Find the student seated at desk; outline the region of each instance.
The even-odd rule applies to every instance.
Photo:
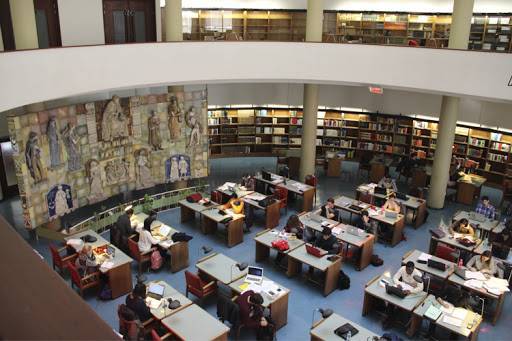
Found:
[[[412,288],[410,289],[404,290],[406,294],[412,294],[417,293],[423,291],[423,282],[419,283],[414,279],[414,276],[422,277],[422,273],[419,270],[415,269],[415,264],[411,260],[405,264],[407,265],[401,267],[393,277],[393,279],[397,287],[403,287],[405,283],[408,286]]]
[[[467,219],[463,218],[453,223],[449,228],[450,235],[451,234],[458,233],[463,235],[465,236],[472,237],[476,234],[475,233],[474,229],[469,225],[469,221]]]
[[[264,316],[264,309],[262,305],[264,301],[260,293],[256,293],[251,290],[246,291],[236,298],[236,303],[238,304],[240,311],[240,322],[247,328],[252,329],[257,331],[258,339],[260,335],[264,334],[267,329],[273,329],[273,326],[269,322]]]
[[[82,277],[86,275],[97,271],[98,264],[97,263],[91,245],[86,243],[78,253],[78,256],[75,262],[75,265],[79,273]]]
[[[255,182],[256,182],[253,176],[251,175],[247,174],[242,178],[241,182],[241,186],[243,186],[245,187],[247,191],[254,191],[255,189]]]
[[[489,199],[487,196],[483,196],[481,201],[480,201],[475,209],[475,212],[483,215],[487,218],[494,220],[496,215],[495,207],[491,204]]]
[[[315,246],[324,250],[328,252],[328,254],[335,254],[338,252],[339,246],[336,237],[332,234],[332,230],[328,227],[324,227],[322,231],[321,236],[317,237],[315,242],[314,245]]]
[[[385,188],[394,192],[397,192],[397,187],[394,179],[391,178],[388,172],[386,172],[386,173],[382,179],[378,182],[378,186],[381,187]]]
[[[392,211],[398,213],[400,213],[401,209],[401,207],[399,203],[397,202],[395,193],[391,193],[386,201],[382,207],[382,209]]]
[[[478,271],[489,277],[493,276],[497,273],[497,269],[495,261],[492,257],[490,250],[486,250],[480,255],[476,255],[471,258],[466,265],[471,271]]]
[[[332,198],[328,198],[326,204],[321,207],[321,211],[320,215],[325,218],[335,220],[339,219],[338,218],[338,213],[336,209],[334,207],[334,199]]]
[[[364,210],[360,213],[362,214],[357,218],[356,223],[356,227],[365,231],[369,233],[376,234],[376,224],[373,223],[370,219],[368,211]]]
[[[144,220],[143,228],[139,232],[139,236],[138,245],[140,253],[145,253],[150,252],[154,245],[158,246],[160,241],[152,235],[151,231],[151,227],[152,223],[156,220],[156,214],[150,216]],[[162,257],[167,257],[167,250],[157,247]]]
[[[225,210],[231,208],[235,214],[241,214],[244,210],[244,203],[242,200],[235,197],[231,199],[227,203],[221,206],[221,209]]]
[[[302,240],[306,233],[304,227],[299,218],[296,214],[294,214],[289,217],[285,226],[283,229],[284,232],[292,234],[295,234],[296,238]],[[278,252],[275,261],[276,264],[279,264],[284,257],[284,255],[282,252]]]
[[[152,315],[150,309],[147,305],[145,301],[146,295],[146,285],[143,283],[137,283],[131,293],[126,296],[125,305],[134,312],[139,321],[144,322],[152,318]]]

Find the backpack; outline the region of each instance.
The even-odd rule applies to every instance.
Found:
[[[163,260],[163,259],[158,250],[156,250],[152,252],[151,257],[151,269],[154,270],[158,270],[162,266]]]
[[[349,289],[350,287],[350,280],[349,276],[344,273],[343,270],[340,270],[340,274],[338,282],[339,289],[342,290]]]
[[[187,201],[191,203],[196,203],[202,199],[202,195],[199,193],[195,193],[188,195],[186,198]]]
[[[376,256],[375,254],[371,256],[371,260],[370,262],[373,266],[377,267],[383,265],[384,261],[377,255]]]
[[[285,251],[289,249],[289,245],[287,241],[283,239],[279,239],[278,240],[274,240],[271,244],[273,248],[275,248],[280,251]]]
[[[112,298],[112,291],[110,287],[107,284],[103,286],[98,296],[99,299],[102,300],[111,300]]]

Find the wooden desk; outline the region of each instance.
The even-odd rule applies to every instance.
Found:
[[[219,223],[225,226],[227,233],[227,245],[231,247],[243,242],[243,228],[244,214],[231,214],[233,219],[226,223],[221,223],[224,219],[231,215],[224,215],[219,214],[217,208],[201,211],[202,221],[201,227],[204,234],[208,234],[216,231]]]
[[[351,339],[353,341],[367,341],[379,336],[365,328],[335,313],[330,316],[315,323],[313,327],[310,332],[311,341],[340,341],[345,340],[341,337],[337,336],[334,332],[336,329],[342,326],[347,323],[349,323],[358,330],[357,334],[352,336]]]
[[[256,176],[255,180],[266,184],[274,187],[278,185],[286,188],[289,192],[297,195],[302,196],[303,200],[302,211],[308,211],[312,210],[314,198],[315,188],[313,187],[297,181],[283,178],[283,177],[276,174],[271,173],[271,180],[265,180],[260,176]]]
[[[350,225],[342,224],[336,221],[324,218],[317,213],[312,212],[308,213],[303,212],[299,216],[300,221],[307,227],[315,231],[320,232],[323,230],[322,222],[328,222],[334,235],[338,240],[347,245],[346,251],[348,251],[348,244],[360,249],[361,254],[355,265],[357,270],[362,270],[370,264],[373,253],[373,249],[375,238],[373,234],[366,233],[365,231],[359,230],[358,236],[348,232]]]
[[[96,238],[96,242],[89,243],[93,249],[100,246],[109,245],[115,249],[115,256],[111,259],[107,259],[115,264],[111,269],[105,269],[100,266],[99,270],[108,276],[108,284],[112,291],[112,298],[114,299],[128,293],[132,290],[132,280],[131,265],[132,259],[118,248],[111,244],[97,233],[91,230],[87,230],[82,232],[81,232],[65,238],[65,240],[81,238],[82,236],[89,235]]]
[[[177,272],[183,269],[188,267],[189,263],[189,249],[188,242],[172,242],[172,236],[179,231],[161,222],[162,221],[155,220],[151,225],[151,234],[156,238],[160,240],[159,245],[163,248],[168,250],[171,256],[170,261],[170,268],[173,273]],[[166,237],[162,237],[159,233],[159,227],[163,225],[170,227],[170,232]],[[148,216],[144,213],[139,213],[135,215],[136,221],[143,222]]]
[[[279,225],[280,213],[280,207],[281,201],[277,200],[273,203],[264,207],[259,205],[259,201],[264,199],[268,197],[268,196],[255,192],[250,194],[243,197],[242,199],[245,203],[245,204],[249,205],[254,209],[263,210],[265,215],[265,229],[273,228]]]
[[[302,245],[288,253],[288,268],[287,273],[288,277],[292,277],[298,273],[300,266],[304,263],[324,273],[325,277],[323,285],[323,293],[325,297],[338,288],[338,282],[341,266],[341,257],[333,255],[327,255],[320,258],[307,253],[305,245]],[[327,260],[331,256],[336,257],[336,260],[332,261]]]
[[[151,283],[156,283],[165,286],[163,298],[164,302],[157,308],[150,308],[151,313],[155,319],[160,320],[164,319],[166,317],[176,313],[194,303],[184,295],[171,286],[167,282],[159,280],[161,281],[152,281],[146,284],[148,289]],[[180,302],[181,306],[175,309],[170,309],[167,305],[167,300],[169,299],[177,300]]]
[[[432,267],[430,267],[426,264],[418,262],[418,259],[423,252],[418,250],[412,250],[406,253],[402,259],[402,265],[404,265],[408,262],[411,261],[415,263],[415,268],[421,271],[421,272],[430,274],[443,280],[445,280],[454,272],[456,264],[438,257],[432,255],[431,259],[445,264],[447,269],[443,271]]]
[[[475,198],[479,196],[481,189],[482,185],[486,182],[486,178],[473,174],[466,174],[457,180],[457,202],[468,205],[472,205]]]
[[[198,268],[199,272],[209,277],[226,285],[228,285],[239,278],[244,277],[247,273],[247,269],[240,271],[236,266],[237,262],[234,260],[220,253],[215,253],[205,257],[200,260],[196,263],[196,267]]]
[[[341,163],[342,163],[340,158],[334,157],[335,158],[330,158],[326,159],[327,165],[327,176],[330,177],[339,177],[341,174]]]
[[[206,210],[219,206],[219,204],[211,201],[211,205],[206,206],[198,203],[191,203],[186,200],[187,199],[182,199],[178,203],[180,207],[180,220],[182,223],[188,221],[195,219],[195,217],[196,213],[200,213]]]
[[[436,248],[438,243],[442,243],[450,246],[456,249],[468,252],[469,253],[473,253],[475,249],[479,247],[482,242],[481,240],[477,240],[476,246],[472,246],[468,247],[461,244],[448,233],[446,233],[446,235],[442,238],[437,238],[432,235],[431,236],[429,247],[429,253],[431,254],[435,254]]]
[[[287,324],[288,303],[290,290],[272,281],[265,277],[263,277],[263,281],[269,281],[273,283],[278,286],[279,291],[276,296],[272,297],[266,293],[261,285],[253,285],[252,288],[260,288],[259,291],[256,289],[255,291],[261,293],[264,300],[262,305],[266,308],[269,308],[270,312],[270,316],[272,320],[275,325],[276,329],[280,329]],[[243,277],[231,283],[229,286],[235,295],[239,295],[247,289],[243,290],[239,287],[245,283],[246,283]]]
[[[460,327],[446,323],[443,317],[451,315],[444,312],[435,320],[423,316],[432,304],[440,305],[436,302],[436,298],[432,295],[428,295],[424,302],[414,310],[410,325],[406,333],[409,337],[413,337],[421,326],[423,318],[427,318],[431,323],[435,323],[435,325],[444,329],[450,332],[461,336],[468,340],[475,341],[477,340],[480,327],[482,320],[481,316],[478,314],[467,310],[467,314],[465,319]],[[467,327],[472,324],[474,325],[470,328]],[[474,320],[477,323],[473,324]]]
[[[239,184],[233,183],[226,183],[216,188],[217,192],[221,193],[222,197],[222,201],[221,204],[225,204],[226,203],[232,198],[235,193],[238,198],[242,198],[247,195],[253,193],[253,191],[249,191],[244,187]],[[228,187],[233,187],[233,189],[232,190]]]
[[[184,340],[227,340],[228,334],[230,329],[224,324],[219,321],[197,305],[193,304],[176,313],[167,317],[162,320],[162,324],[170,331],[181,339]]]
[[[284,238],[279,236],[279,232],[275,230],[266,230],[257,234],[255,238],[254,238],[256,246],[255,253],[255,261],[260,262],[265,260],[269,258],[270,253],[270,249],[272,249],[272,242],[279,239],[283,239]],[[281,252],[285,255],[296,248],[304,244],[304,241],[296,238],[287,238],[289,246],[288,250]]]
[[[403,298],[388,294],[385,288],[379,284],[380,279],[384,278],[392,283],[392,278],[385,277],[384,274],[380,276],[376,276],[365,285],[365,291],[362,315],[365,316],[374,309],[375,301],[381,300],[412,314],[415,308],[423,302],[427,296],[427,293],[423,292],[414,294],[410,294]]]
[[[490,293],[484,288],[476,288],[469,286],[465,284],[465,280],[455,274],[453,274],[448,278],[448,282],[454,284],[458,285],[466,290],[471,292],[479,296],[483,296],[486,300],[487,299],[493,300],[497,302],[495,310],[491,321],[493,325],[495,325],[501,313],[506,293],[502,293],[499,295],[495,295]]]

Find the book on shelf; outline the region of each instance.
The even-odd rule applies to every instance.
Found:
[[[508,156],[506,155],[500,154],[488,153],[488,160],[493,161],[499,162],[503,162],[508,160]]]
[[[302,125],[302,119],[300,118],[295,117],[291,117],[290,120],[290,124],[297,125]]]
[[[322,136],[324,135],[324,131],[323,128],[318,128],[317,131],[316,135],[318,136]]]
[[[285,133],[285,128],[283,127],[274,127],[273,129],[273,133],[276,134],[285,134],[286,132]]]
[[[499,142],[493,142],[491,146],[491,148],[497,150],[505,152],[510,152],[510,144],[503,143]]]
[[[322,146],[322,139],[318,139],[317,137],[316,142],[316,146]]]
[[[294,144],[299,145],[301,144],[301,138],[291,138],[290,139],[289,138],[290,144]]]
[[[486,141],[484,140],[472,137],[469,137],[468,142],[469,144],[474,146],[485,147],[485,143]]]
[[[352,148],[353,146],[353,141],[351,140],[340,140],[340,145],[341,147]]]
[[[338,130],[330,129],[325,129],[325,136],[335,137],[339,136],[339,132]]]

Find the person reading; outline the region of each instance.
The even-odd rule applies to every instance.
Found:
[[[452,236],[455,232],[456,233],[463,235],[463,237],[472,237],[476,234],[475,233],[474,229],[469,225],[469,221],[467,219],[463,218],[455,222],[449,227],[449,231]]]
[[[334,199],[332,198],[328,198],[326,204],[321,207],[321,216],[328,219],[336,220],[338,215],[337,211],[334,207]]]
[[[398,203],[396,199],[396,195],[393,193],[391,193],[386,201],[382,207],[382,209],[398,213],[400,213],[401,209],[401,207],[399,203]]]
[[[488,277],[494,276],[497,271],[496,263],[492,257],[491,253],[488,249],[480,255],[476,255],[471,258],[466,265],[470,271],[478,271],[482,273]]]
[[[336,254],[338,250],[338,246],[336,237],[333,235],[331,229],[328,227],[324,227],[322,231],[321,236],[317,238],[314,244],[314,246],[315,246],[324,250],[328,252],[328,254]]]
[[[393,279],[397,287],[402,288],[407,295],[417,293],[423,291],[423,282],[419,283],[414,279],[414,276],[422,277],[422,274],[419,270],[415,269],[415,265],[413,261],[409,261],[397,271],[393,277]]]
[[[364,210],[360,213],[362,214],[357,218],[356,223],[356,227],[369,233],[376,234],[375,227],[376,227],[375,223],[374,225],[370,219],[368,211]]]
[[[144,322],[152,318],[152,315],[150,309],[147,305],[145,301],[146,295],[146,285],[143,283],[137,283],[131,293],[126,296],[125,302],[126,306],[132,310],[135,314],[139,321]]]
[[[390,177],[389,173],[386,173],[382,179],[378,182],[378,186],[381,187],[385,188],[394,192],[398,191],[397,190],[397,188],[395,180]]]
[[[496,211],[494,206],[491,204],[489,199],[487,196],[483,196],[481,201],[480,201],[475,209],[475,213],[481,214],[487,218],[494,220],[496,215]]]

